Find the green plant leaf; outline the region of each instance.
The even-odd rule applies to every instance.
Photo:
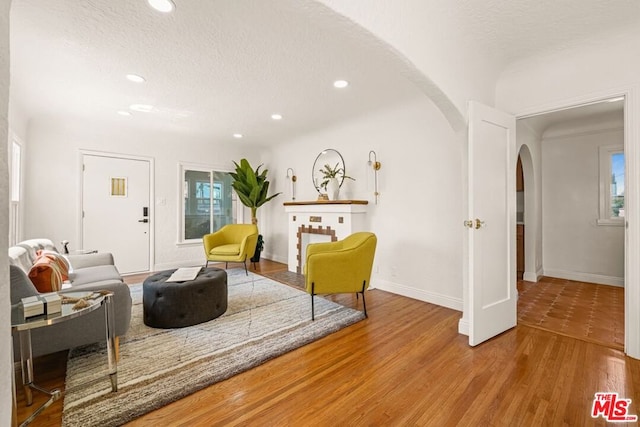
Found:
[[[234,180],[232,186],[238,195],[241,202],[246,206],[252,209],[252,213],[256,209],[277,196],[282,193],[277,193],[268,197],[269,181],[267,181],[267,169],[261,171],[262,163],[254,170],[246,159],[242,158],[239,164],[234,161],[235,168],[235,172],[229,172]]]

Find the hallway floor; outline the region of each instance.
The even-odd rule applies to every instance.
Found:
[[[624,350],[624,288],[620,287],[594,284],[555,278],[543,277],[538,283],[518,281],[519,298],[518,303],[518,323],[620,350]]]

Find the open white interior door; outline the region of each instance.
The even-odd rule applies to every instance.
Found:
[[[468,228],[469,256],[469,345],[475,346],[515,326],[517,321],[516,255],[515,242],[516,223],[515,190],[516,146],[515,117],[475,102],[469,102],[469,186],[469,217],[465,224]]]

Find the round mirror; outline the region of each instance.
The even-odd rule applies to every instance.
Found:
[[[332,176],[338,179],[339,186],[342,186],[346,172],[343,158],[337,150],[333,149],[325,149],[317,157],[314,163],[312,171],[312,180],[317,191],[320,193],[326,192],[326,185],[328,178]]]

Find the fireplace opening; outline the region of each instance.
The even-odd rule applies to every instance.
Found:
[[[321,226],[316,227],[301,225],[297,230],[297,267],[296,269],[298,274],[302,274],[304,265],[304,261],[306,258],[306,248],[308,244],[322,242],[333,242],[338,240],[335,231],[329,226],[325,227]]]

